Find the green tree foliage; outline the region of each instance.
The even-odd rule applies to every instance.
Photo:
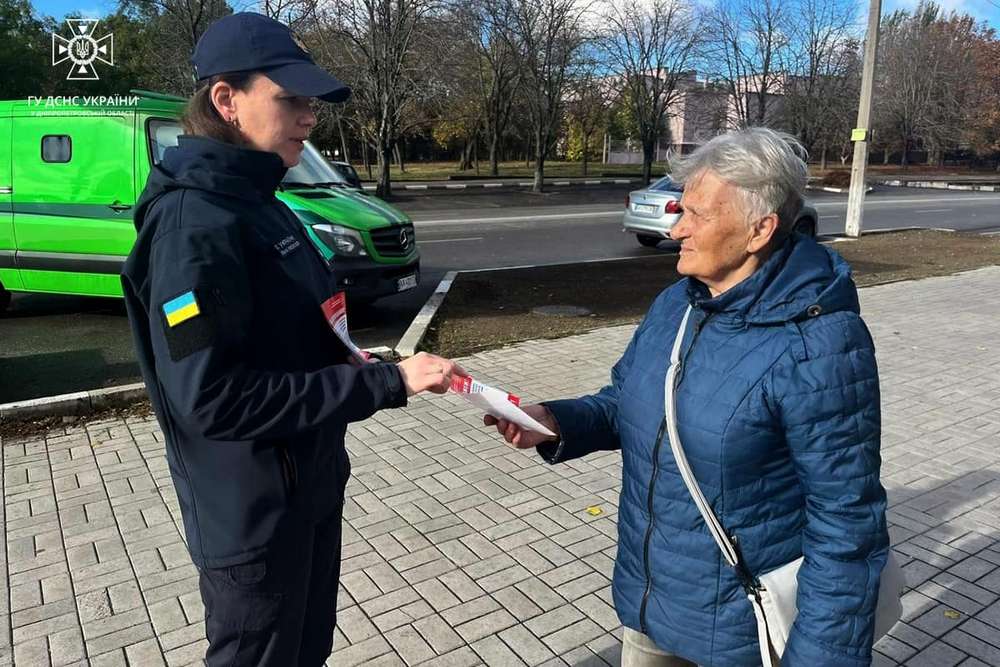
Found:
[[[0,0],[0,65],[4,74],[0,79],[0,99],[24,98],[30,95],[47,95],[53,92],[52,86],[56,80],[55,73],[50,63],[51,33],[56,27],[52,19],[36,17],[29,0]]]

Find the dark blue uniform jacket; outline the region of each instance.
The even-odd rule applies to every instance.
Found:
[[[205,138],[182,136],[151,174],[134,214],[138,238],[123,270],[122,281],[139,364],[166,441],[166,453],[180,505],[192,559],[198,566],[223,567],[260,558],[294,518],[320,520],[337,510],[350,469],[343,441],[348,423],[365,419],[381,408],[405,406],[406,392],[398,369],[392,364],[349,365],[347,350],[327,324],[320,304],[334,294],[334,279],[293,213],[273,195],[286,170],[277,154],[236,147]]]

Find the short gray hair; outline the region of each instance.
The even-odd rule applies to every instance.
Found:
[[[780,233],[787,233],[791,231],[803,204],[803,193],[807,182],[806,151],[796,138],[786,133],[762,127],[749,127],[716,136],[674,164],[670,174],[675,181],[686,182],[708,171],[736,187],[742,196],[748,225],[772,213],[778,213]]]

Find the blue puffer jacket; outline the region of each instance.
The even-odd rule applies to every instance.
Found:
[[[723,525],[736,538],[751,572],[759,575],[805,554],[799,575],[798,614],[781,664],[808,667],[859,667],[869,665],[879,578],[888,552],[884,489],[880,483],[880,415],[878,378],[872,339],[859,315],[857,292],[847,263],[834,252],[796,234],[748,279],[714,299],[700,282],[684,278],[659,295],[612,373],[611,383],[594,396],[546,403],[559,423],[563,439],[559,445],[539,448],[549,462],[563,461],[598,450],[622,449],[623,477],[619,511],[619,545],[612,591],[622,624],[648,634],[659,647],[702,665],[729,667],[760,664],[754,614],[733,570],[724,562],[680,476],[667,439],[658,437],[664,416],[664,380],[672,344],[687,305],[694,305],[682,351],[677,407],[680,439],[701,488]]]

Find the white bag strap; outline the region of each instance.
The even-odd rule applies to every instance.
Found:
[[[739,560],[737,552],[700,489],[687,460],[681,445],[676,422],[675,403],[676,377],[681,365],[680,354],[692,307],[689,304],[675,338],[665,382],[665,410],[666,428],[669,438],[671,449],[681,476],[689,492],[725,559],[730,566],[737,567]]]
[[[699,487],[682,448],[677,427],[675,394],[677,375],[681,365],[680,354],[692,307],[689,304],[676,335],[665,380],[665,421],[672,452],[682,478],[704,521],[728,564],[735,569],[746,591],[752,606],[757,625],[762,665],[771,666],[775,664],[772,657],[767,622],[756,583],[743,563],[737,548],[728,536]]]

